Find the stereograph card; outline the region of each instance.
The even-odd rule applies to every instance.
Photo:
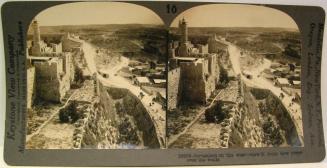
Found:
[[[8,165],[41,166],[157,166],[254,164],[317,162],[323,160],[325,156],[321,103],[321,63],[325,13],[322,7],[314,6],[276,5],[221,3],[205,2],[158,2],[128,1],[124,2],[30,1],[5,2],[1,10],[3,30],[6,72],[6,110],[4,158]]]

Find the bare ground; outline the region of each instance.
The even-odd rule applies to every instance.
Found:
[[[60,123],[58,112],[60,108],[60,104],[56,106],[52,104],[50,108],[46,106],[42,107],[42,109],[49,109],[50,116],[42,120],[43,127],[39,128],[39,127],[34,131],[36,135],[31,135],[30,139],[27,139],[26,146],[27,149],[71,149],[73,146],[73,136],[75,128],[73,123]],[[71,95],[70,99],[80,101],[92,102],[94,95],[93,97],[94,88],[91,80],[87,80],[82,87],[78,89]],[[37,117],[34,117],[34,119],[29,121],[29,123],[34,123]],[[40,115],[44,115],[41,110]],[[44,124],[44,122],[48,122]]]
[[[221,125],[214,123],[207,123],[203,114],[200,119],[184,134],[180,137],[169,147],[172,148],[191,148],[195,149],[202,148],[218,148],[220,147],[219,138]]]
[[[29,149],[68,149],[72,148],[73,140],[72,136],[74,131],[75,127],[73,124],[69,123],[60,123],[58,114],[39,132],[40,133],[29,139],[31,140],[26,143],[26,148]]]

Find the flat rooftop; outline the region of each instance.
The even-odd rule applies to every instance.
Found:
[[[277,81],[281,84],[289,84],[289,83],[288,79],[284,78],[277,78]]]
[[[37,56],[28,56],[27,59],[36,60],[46,60],[44,61],[49,60],[54,57]]]
[[[179,60],[190,61],[194,61],[200,58],[190,57],[175,57],[175,59]]]
[[[153,79],[154,83],[158,84],[161,83],[166,83],[166,80],[164,79]]]
[[[146,77],[136,77],[136,80],[140,83],[150,83],[150,80]]]

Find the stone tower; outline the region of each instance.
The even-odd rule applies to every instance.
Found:
[[[181,37],[181,43],[187,43],[188,41],[188,32],[187,23],[183,17],[182,22],[181,20],[179,27],[180,25]]]
[[[33,40],[32,51],[31,55],[36,56],[40,56],[41,54],[41,46],[40,42],[41,44],[40,30],[38,24],[39,23],[35,20],[34,19],[31,25],[33,30]]]
[[[189,56],[189,50],[188,52],[189,47],[188,36],[188,30],[187,23],[184,18],[179,22],[180,41],[180,46],[178,50],[178,55],[181,57],[185,57]]]

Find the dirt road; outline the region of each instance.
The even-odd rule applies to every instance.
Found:
[[[96,50],[90,43],[83,41],[83,46],[82,44],[83,49],[82,47],[84,53],[84,57],[87,63],[89,70],[91,73],[92,74],[96,73],[97,72],[96,68],[95,59],[96,54]]]

